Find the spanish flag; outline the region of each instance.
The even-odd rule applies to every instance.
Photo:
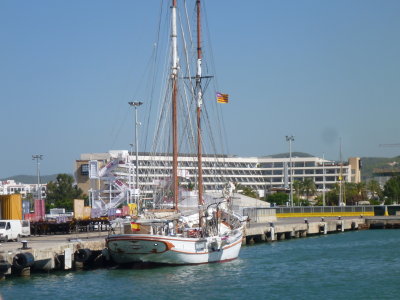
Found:
[[[229,99],[229,95],[227,94],[218,93],[216,94],[217,102],[220,103],[227,103],[229,102],[228,97]]]
[[[140,224],[133,222],[131,222],[131,230],[134,231],[140,231]]]

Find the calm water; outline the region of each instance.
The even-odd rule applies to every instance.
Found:
[[[16,278],[0,282],[0,292],[5,300],[24,299],[116,299],[329,299],[345,298],[350,299],[400,299],[400,230],[370,230],[345,233],[302,239],[296,239],[274,243],[243,247],[239,259],[229,263],[174,267],[161,267],[150,269],[130,269],[82,271],[68,273],[60,272],[48,274],[34,275],[30,279]]]

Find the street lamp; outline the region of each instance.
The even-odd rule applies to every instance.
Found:
[[[136,190],[140,189],[139,188],[139,183],[138,164],[138,127],[140,124],[140,122],[138,122],[137,109],[137,108],[143,104],[143,102],[128,102],[129,105],[135,108],[135,137],[134,137],[136,149]]]
[[[323,167],[323,206],[327,205],[326,204],[325,193],[326,184],[325,179],[326,178],[325,175],[325,154],[323,154],[322,169]]]
[[[37,189],[39,200],[41,200],[41,195],[40,178],[40,173],[39,168],[40,162],[38,161],[43,159],[43,155],[39,154],[35,155],[32,155],[32,160],[36,160],[37,166]]]
[[[292,135],[288,136],[286,136],[286,141],[290,142],[289,143],[289,147],[290,165],[290,203],[292,207],[293,205],[293,174],[292,157],[292,143],[294,140],[294,136]]]

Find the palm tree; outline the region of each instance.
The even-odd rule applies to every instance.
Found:
[[[299,205],[301,193],[303,188],[303,182],[301,181],[295,180],[293,183],[292,187],[294,190],[296,198],[295,196],[293,200],[294,201],[298,200],[297,201],[297,205]]]
[[[370,193],[373,200],[379,200],[381,197],[383,192],[381,187],[377,180],[370,180],[367,184],[367,189]]]
[[[306,178],[302,183],[302,190],[308,202],[310,197],[315,195],[316,191],[316,186],[314,180],[310,178]]]
[[[366,199],[366,184],[364,182],[360,182],[356,184],[356,188],[357,194],[359,201],[362,201]]]

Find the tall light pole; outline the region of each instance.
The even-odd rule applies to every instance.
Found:
[[[140,189],[139,188],[139,182],[138,163],[138,127],[140,124],[140,122],[138,122],[137,109],[137,108],[143,104],[143,102],[128,102],[129,105],[135,108],[135,138],[136,156],[136,190]]]
[[[344,201],[343,200],[343,185],[342,187],[343,179],[343,171],[342,169],[343,165],[342,160],[342,145],[341,136],[339,139],[340,146],[339,153],[340,151],[339,157],[340,155],[340,166],[339,183],[339,206],[342,206]]]
[[[294,136],[292,135],[288,136],[286,136],[286,141],[290,142],[289,143],[289,147],[290,165],[290,203],[292,207],[293,205],[293,173],[292,156],[292,143],[294,140]]]
[[[325,189],[326,185],[325,180],[326,176],[325,178],[325,158],[324,158],[325,156],[323,152],[322,170],[323,172],[323,206],[327,205],[326,204],[325,195]]]
[[[41,194],[40,177],[40,172],[39,167],[40,163],[39,161],[43,159],[43,155],[39,154],[35,155],[32,155],[32,160],[36,160],[37,166],[37,189],[39,200],[41,200]]]

